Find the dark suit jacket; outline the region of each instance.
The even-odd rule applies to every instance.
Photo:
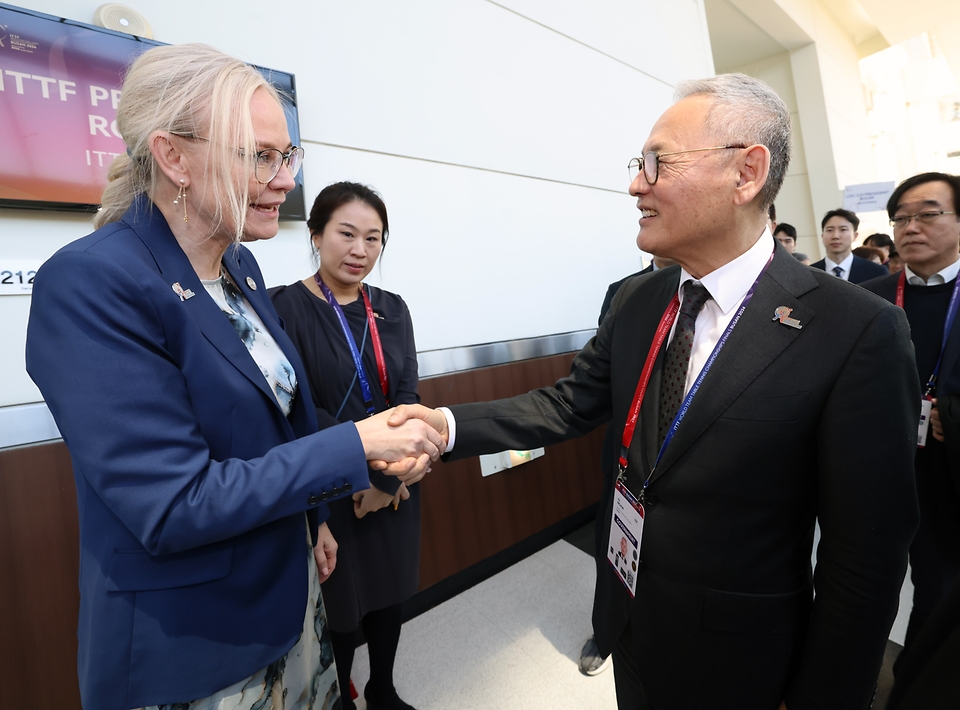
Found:
[[[947,340],[934,395],[937,399],[944,429],[945,447],[938,452],[936,442],[928,443],[928,456],[917,456],[918,487],[922,514],[930,520],[943,554],[956,559],[960,558],[960,325],[955,324]],[[861,286],[894,304],[900,274],[896,273],[866,282]],[[905,299],[910,297],[908,289]]]
[[[614,297],[622,285],[629,279],[643,274],[650,273],[654,271],[652,264],[640,271],[623,278],[609,285],[602,304],[598,320],[598,326],[601,324],[611,305]]]
[[[749,305],[701,387],[650,483],[656,501],[647,505],[636,600],[631,599],[612,571],[603,576],[597,608],[607,609],[597,634],[609,646],[631,621],[644,689],[653,708],[773,710],[784,698],[790,710],[866,709],[874,690],[890,626],[896,616],[909,543],[919,521],[912,470],[920,396],[904,312],[835,277],[804,267],[780,247]],[[569,376],[550,387],[502,401],[453,406],[458,426],[454,458],[510,448],[529,449],[583,434],[608,419],[619,436],[659,319],[678,286],[679,267],[632,279],[622,287],[598,333],[576,357]],[[656,458],[661,351],[629,454],[627,484],[637,492]],[[772,319],[778,306],[789,306],[804,328],[797,330]],[[810,556],[816,519],[822,530],[815,580],[811,581]],[[849,423],[869,420],[872,425],[852,437]],[[600,515],[610,521],[612,500],[607,499]]]
[[[287,653],[302,631],[306,606],[308,555],[305,511],[310,511],[315,533],[320,501],[368,486],[366,459],[353,423],[316,433],[316,419],[303,366],[273,309],[256,262],[245,247],[229,247],[222,262],[295,368],[300,387],[288,419],[234,328],[204,288],[159,211],[142,199],[119,220],[60,250],[37,271],[25,349],[27,369],[42,392],[70,452],[76,480],[80,530],[79,677],[84,709],[116,710],[202,698],[252,674]],[[196,295],[183,302],[171,287],[176,282]]]
[[[903,652],[902,658],[898,659],[897,675],[886,706],[886,710],[956,710],[960,705],[960,675],[957,671],[960,666],[960,582],[948,593],[922,628],[914,643]]]
[[[865,281],[889,274],[888,269],[867,259],[854,255],[850,270],[849,283],[859,284]],[[811,267],[816,268],[821,270],[825,270],[826,262],[825,258],[811,264]]]

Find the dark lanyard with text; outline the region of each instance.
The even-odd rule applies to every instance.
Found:
[[[639,417],[641,406],[657,356],[673,325],[680,307],[679,294],[675,294],[664,313],[661,319],[646,359],[628,415],[623,432],[621,454],[619,460],[619,480],[626,486],[624,474],[628,463],[628,453]],[[761,279],[774,257],[775,251],[769,258],[755,281],[744,298],[742,303],[715,346],[681,405],[674,420],[669,429],[658,453],[656,461],[650,473],[644,481],[639,499],[642,504],[652,476],[704,379],[746,308],[752,298]]]
[[[958,287],[960,287],[960,274],[955,281],[945,320],[941,349],[934,369],[927,381],[924,397],[930,397],[934,392],[939,371],[949,335],[958,310]],[[906,283],[906,271],[902,270],[900,274],[896,291],[895,304],[903,309]]]
[[[375,408],[368,380],[362,362],[361,355],[342,309],[332,292],[320,277],[319,273],[315,273],[314,278],[326,299],[334,310],[343,331],[352,355],[368,415],[375,414]],[[382,391],[389,407],[389,388],[388,377],[381,342],[370,299],[366,291],[361,283],[360,289],[364,304]]]

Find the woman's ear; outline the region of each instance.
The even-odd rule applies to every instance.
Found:
[[[149,149],[161,171],[176,185],[183,184],[189,188],[190,182],[188,160],[182,149],[179,139],[166,131],[153,131],[149,137]]]

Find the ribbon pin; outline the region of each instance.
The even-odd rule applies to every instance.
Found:
[[[193,297],[196,294],[190,289],[183,289],[179,283],[180,282],[175,282],[172,286],[172,290],[178,295],[181,301],[187,300]]]
[[[798,319],[790,318],[789,316],[793,309],[786,306],[781,306],[775,309],[775,314],[772,320],[796,329],[803,329]]]

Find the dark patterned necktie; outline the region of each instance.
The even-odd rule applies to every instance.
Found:
[[[838,265],[838,266],[833,267],[832,271],[836,277],[841,278],[843,277],[844,269]]]
[[[689,280],[683,287],[683,302],[679,312],[674,336],[668,347],[662,376],[659,415],[659,441],[663,442],[676,416],[685,395],[685,387],[695,330],[695,324],[697,316],[710,296],[704,285]]]

